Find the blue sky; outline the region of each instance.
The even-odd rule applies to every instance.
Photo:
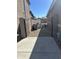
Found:
[[[30,0],[30,9],[34,15],[34,16],[38,17],[42,17],[46,16],[51,4],[53,0]]]

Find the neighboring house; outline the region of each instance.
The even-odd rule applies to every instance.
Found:
[[[36,19],[32,19],[32,29],[34,25],[35,27],[36,25],[35,29],[36,27],[37,29],[41,27],[41,20]]]
[[[17,0],[17,40],[19,41],[24,38],[28,36],[31,31],[31,20],[30,17],[31,19],[30,14],[30,10],[29,6],[30,4],[29,0]]]
[[[32,30],[34,26],[36,29],[40,27],[41,21],[41,20],[37,18],[33,15],[32,11],[30,11],[31,21],[31,28]]]
[[[31,21],[31,25],[39,23],[39,22],[38,18],[35,18],[35,17],[32,12],[33,11],[30,11]]]
[[[47,18],[41,18],[41,22],[43,23],[47,23]]]
[[[51,36],[55,38],[56,40],[61,41],[61,0],[53,0],[52,4],[51,5],[47,15],[48,23],[48,28],[51,34]]]
[[[32,25],[35,24],[40,24],[41,22],[41,21],[37,19],[38,20],[32,19]]]
[[[48,20],[46,19],[48,18],[42,18],[41,21],[42,26],[45,25],[47,25]]]

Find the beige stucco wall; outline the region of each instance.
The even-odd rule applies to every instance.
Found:
[[[19,18],[24,18],[25,20],[25,25],[26,26],[25,29],[26,27],[26,33],[28,36],[31,31],[31,21],[30,10],[28,1],[30,0],[26,1],[28,0],[17,0],[17,30],[20,22]],[[21,26],[20,25],[22,35],[23,35],[25,34],[24,30],[25,30],[23,27],[24,27],[24,24],[23,26],[24,22]],[[24,5],[25,7],[25,12],[24,9]],[[22,22],[23,22],[23,21],[22,20]]]
[[[32,19],[32,25],[35,24],[39,23],[40,25],[41,21],[40,20],[36,20]]]
[[[23,8],[24,10],[23,4],[23,0],[17,0],[17,28],[19,24],[19,18],[22,17],[24,18],[24,12]]]
[[[25,4],[26,10],[26,23],[27,35],[29,35],[31,31],[31,19],[30,10],[30,6],[27,2],[26,0]]]

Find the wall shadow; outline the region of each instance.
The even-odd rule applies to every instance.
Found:
[[[54,39],[60,50],[61,50],[61,37],[59,41],[59,38],[54,38]]]
[[[48,31],[47,28],[42,27],[38,37],[51,37],[51,35]]]
[[[17,42],[21,41],[23,38],[27,37],[26,26],[25,19],[21,17],[20,19],[19,17],[19,25],[17,31]]]
[[[51,37],[49,33],[45,31],[44,30],[46,29],[42,28],[41,29],[36,42],[30,57],[29,59],[61,59],[61,54],[57,51],[59,50],[55,50],[57,49],[52,47],[53,43],[50,41],[49,37]],[[43,31],[44,31],[44,32],[43,33]]]
[[[17,32],[17,42],[18,42],[22,39],[21,34],[20,24],[19,24]]]

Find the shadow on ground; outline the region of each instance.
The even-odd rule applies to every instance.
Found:
[[[57,45],[53,38],[51,38],[49,33],[47,32],[46,31],[43,27],[40,32],[37,40],[32,52],[30,58],[28,59],[61,59],[61,55],[60,50]],[[52,39],[52,40],[51,41],[51,39]]]
[[[47,29],[45,28],[41,28],[40,32],[38,37],[51,37],[51,36]]]

